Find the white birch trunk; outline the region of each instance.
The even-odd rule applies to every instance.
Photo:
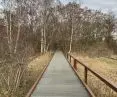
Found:
[[[16,41],[14,51],[15,54],[17,51],[18,43],[20,35],[20,31],[21,25],[22,24],[18,23],[18,31]]]
[[[74,31],[73,27],[73,23],[72,22],[72,26],[71,35],[69,48],[69,54],[71,52],[72,48],[73,37]]]
[[[11,34],[11,14],[10,14],[10,17],[8,18],[8,16],[6,16],[6,20],[5,21],[6,21],[6,33],[7,33],[7,42],[8,42],[9,53],[11,58],[11,53],[12,53],[12,41],[11,40],[13,39],[11,37],[12,34]],[[10,18],[10,23],[8,22],[9,20],[8,19]],[[10,24],[10,25],[9,25]]]
[[[44,35],[44,54],[46,51],[46,25],[44,25],[43,33]]]
[[[10,18],[9,16],[10,20],[10,21],[9,25],[10,23],[9,28],[9,34],[10,46],[10,53],[12,53],[12,31],[11,26],[12,28],[12,24],[11,21],[12,23],[11,16],[11,12],[10,14]]]
[[[11,49],[9,37],[9,29],[8,20],[6,20],[6,27],[7,39],[9,50],[10,54],[11,53]]]
[[[41,53],[45,52],[44,51],[44,38],[43,27],[41,30]]]

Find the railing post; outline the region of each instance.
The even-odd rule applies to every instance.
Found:
[[[71,56],[69,56],[70,58],[70,64],[71,62]]]
[[[74,65],[73,66],[76,71],[77,69],[76,58],[75,60],[74,58]]]
[[[86,66],[85,68],[84,75],[86,85],[87,83],[87,78],[88,70]]]
[[[68,52],[67,54],[67,60],[68,58]]]

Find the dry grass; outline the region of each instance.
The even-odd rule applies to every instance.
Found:
[[[81,56],[77,56],[77,60],[78,59],[87,65],[87,66],[91,68],[96,72],[100,74],[104,77],[110,80],[116,84],[117,84],[117,61],[115,60],[110,59],[101,57],[99,58],[89,58],[89,57],[85,55],[86,56],[79,55]],[[92,90],[96,96],[97,97],[117,97],[117,93],[116,93],[107,86],[101,81],[99,79],[89,72],[88,73],[88,84],[89,86]],[[78,63],[78,72],[83,81],[84,81],[84,68],[80,65]]]
[[[37,78],[41,73],[46,65],[49,64],[50,61],[52,57],[52,53],[49,52],[41,56],[39,56],[33,59],[28,65],[28,75],[27,80],[28,78],[27,83],[27,87],[26,92],[30,91],[29,90],[35,82],[37,79]],[[19,97],[21,97],[20,95]]]
[[[30,57],[28,61],[29,63],[21,65],[19,63],[19,65],[15,63],[4,63],[1,65],[0,66],[0,97],[24,97],[29,90],[37,79],[37,78],[44,68],[50,61],[50,60],[52,57],[52,53],[47,53],[43,55],[37,55],[33,57]]]
[[[40,71],[41,70],[47,65],[51,58],[51,53],[47,52],[49,53],[43,54],[45,55],[39,56],[37,57],[28,64],[28,67],[29,71]]]

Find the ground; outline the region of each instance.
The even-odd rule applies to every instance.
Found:
[[[78,56],[80,57],[76,57],[79,59],[84,63],[86,64],[95,71],[101,74],[107,78],[108,78],[115,82],[116,84],[117,80],[117,60],[114,60],[102,57],[98,58],[94,58],[84,57]]]
[[[23,85],[20,90],[21,90],[21,93],[18,92],[17,97],[24,97],[29,91],[35,82],[36,82],[37,78],[38,78],[45,67],[46,66],[48,65],[53,55],[51,52],[48,52],[42,55],[38,55],[34,56],[29,59],[30,61],[28,64],[27,68],[27,72],[26,75],[23,80],[24,82],[26,79],[26,85],[25,86]]]
[[[82,62],[84,63],[93,70],[101,75],[110,81],[115,84],[117,84],[117,60],[113,60],[105,57],[101,57],[95,58],[97,57],[92,58],[87,56],[88,55],[83,56],[85,55],[81,55],[73,54],[74,56]],[[88,73],[88,84],[91,89],[92,89],[96,96],[97,97],[117,97],[117,93],[114,92],[102,82],[97,78],[89,72]],[[82,78],[83,81],[84,79],[84,68],[80,65],[78,63],[78,73],[80,73],[80,75]]]

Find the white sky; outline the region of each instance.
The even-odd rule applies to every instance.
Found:
[[[102,10],[103,12],[107,12],[112,11],[117,17],[117,0],[81,0],[80,1],[81,1],[82,5],[82,7],[88,6],[86,7],[97,10]],[[66,3],[70,2],[71,1],[71,2],[75,0],[61,0],[61,2]],[[78,1],[80,0],[78,0],[76,0],[77,1]]]
[[[1,7],[1,1],[3,0],[0,0],[0,9]]]
[[[82,7],[88,6],[86,7],[97,10],[102,10],[103,12],[107,12],[112,11],[117,17],[117,0],[80,0],[82,4]],[[71,1],[71,2],[74,1],[80,1],[78,0],[61,0],[61,2],[65,3],[65,4]],[[0,0],[1,3],[2,0]],[[1,7],[1,6],[0,5],[0,7]]]

